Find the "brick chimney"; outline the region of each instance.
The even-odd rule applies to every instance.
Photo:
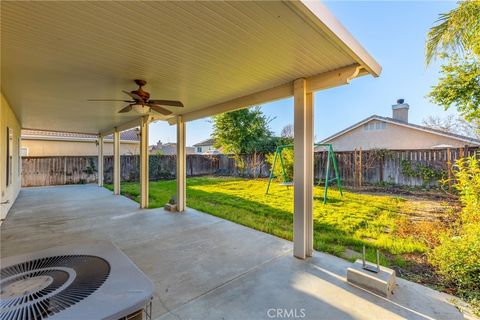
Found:
[[[408,123],[408,115],[409,105],[403,101],[405,100],[403,99],[399,99],[398,98],[397,103],[398,104],[392,105],[392,118],[396,120]]]

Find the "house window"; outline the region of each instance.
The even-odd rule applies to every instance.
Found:
[[[364,124],[364,131],[369,131],[382,130],[386,128],[386,124],[385,122],[377,121],[374,121]]]
[[[202,152],[202,148],[201,147],[197,147],[197,152],[200,153]]]
[[[13,130],[8,127],[6,128],[7,132],[6,139],[7,137],[6,146],[6,185],[7,187],[11,184],[12,180],[12,171],[13,157],[12,153],[13,149]]]

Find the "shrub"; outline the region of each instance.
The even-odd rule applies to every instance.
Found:
[[[459,235],[454,235],[450,232],[445,233],[440,239],[441,244],[435,248],[430,256],[430,260],[434,266],[436,266],[441,274],[448,280],[456,284],[460,290],[480,290],[480,224],[474,224],[463,227]]]
[[[429,258],[431,262],[445,278],[447,280],[455,284],[463,295],[470,299],[480,298],[480,187],[480,163],[474,156],[457,160],[454,172],[455,183],[454,186],[458,193],[462,209],[457,220],[440,237],[440,243],[430,254]]]
[[[293,171],[294,157],[294,153],[293,148],[284,148],[281,153],[283,159],[287,181],[293,181]],[[274,169],[273,167],[274,176],[283,181],[283,175],[281,163],[281,159],[277,156],[276,164]],[[272,153],[267,155],[266,160],[270,165],[271,169],[273,166],[274,158],[276,153]]]

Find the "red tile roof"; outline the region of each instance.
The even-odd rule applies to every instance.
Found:
[[[38,130],[22,129],[21,134],[22,138],[34,137],[37,139],[60,138],[63,140],[68,140],[70,137],[72,140],[81,139],[90,140],[94,140],[99,137],[96,135],[79,133],[63,132],[50,131]],[[128,130],[120,132],[120,141],[140,141],[138,128]],[[113,134],[105,137],[106,140],[113,140]]]

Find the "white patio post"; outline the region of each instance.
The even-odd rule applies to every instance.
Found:
[[[307,93],[307,83],[305,79],[298,79],[294,81],[294,237],[294,256],[298,258],[303,259],[313,254],[313,128],[313,95],[311,92]]]
[[[114,194],[119,196],[120,192],[120,184],[121,180],[120,165],[120,133],[116,127],[113,135],[114,137],[114,144],[113,148],[114,160],[113,181],[114,187]]]
[[[186,126],[183,120],[182,116],[177,116],[177,144],[176,167],[177,191],[177,210],[180,212],[184,211],[186,206]]]
[[[103,186],[104,172],[104,165],[103,167],[104,161],[104,137],[100,134],[99,133],[98,140],[98,171],[97,169],[98,175],[98,185],[102,187]]]
[[[140,206],[142,208],[148,208],[149,202],[149,157],[148,144],[149,126],[148,117],[144,116],[141,120],[140,129],[140,193],[141,197]]]

